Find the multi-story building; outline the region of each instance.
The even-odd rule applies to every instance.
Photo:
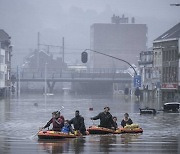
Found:
[[[11,87],[11,62],[12,50],[12,46],[10,41],[10,37],[4,30],[0,29],[0,97],[9,95]]]
[[[90,48],[93,50],[101,52],[105,54],[109,54],[110,55],[129,62],[129,63],[137,65],[139,51],[146,51],[147,47],[147,26],[144,24],[135,24],[135,20],[133,17],[131,23],[130,24],[128,18],[124,17],[124,15],[121,17],[113,15],[112,19],[112,23],[96,23],[91,26],[91,30],[90,39],[91,37]],[[90,66],[93,68],[110,68],[114,69],[121,68],[125,68],[130,67],[125,63],[120,63],[119,61],[112,58],[108,57],[92,52],[91,51],[90,62]]]
[[[158,70],[160,80],[161,84],[162,100],[163,102],[174,101],[178,101],[178,100],[180,97],[180,59],[179,61],[180,55],[180,23],[179,23],[173,27],[163,34],[156,39],[154,40],[153,44],[154,52],[157,56],[154,60],[160,64],[155,65]]]
[[[139,62],[139,68],[140,72],[139,70],[141,77],[142,87],[139,88],[143,91],[143,96],[144,100],[146,98],[148,99],[151,95],[152,97],[152,95],[154,88],[154,83],[152,79],[153,77],[153,51],[141,51],[140,54],[138,64]]]

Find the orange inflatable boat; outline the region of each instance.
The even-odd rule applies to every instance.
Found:
[[[113,134],[114,132],[114,130],[102,127],[95,126],[91,126],[86,130],[90,133],[88,134]]]
[[[143,129],[141,128],[135,128],[131,129],[127,128],[120,128],[114,132],[116,133],[114,134],[118,134],[129,133],[142,133],[143,131]]]
[[[72,138],[76,138],[77,136],[78,135],[64,133],[62,132],[55,131],[51,131],[47,130],[49,131],[39,131],[38,134],[37,133],[39,139],[57,139]]]

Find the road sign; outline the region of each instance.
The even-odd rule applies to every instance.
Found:
[[[134,87],[141,87],[141,76],[139,75],[135,75],[134,78]]]

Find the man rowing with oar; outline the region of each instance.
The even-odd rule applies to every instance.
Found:
[[[50,126],[52,122],[53,126],[52,130],[55,131],[61,131],[61,130],[64,125],[64,118],[61,114],[60,116],[60,111],[54,111],[56,112],[52,112],[52,117],[42,129],[44,129]]]

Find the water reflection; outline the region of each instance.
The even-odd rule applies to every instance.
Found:
[[[66,153],[68,152],[77,154],[85,152],[84,151],[84,147],[85,139],[82,137],[78,137],[80,138],[70,139],[54,140],[38,140],[39,145],[41,149],[45,150],[47,153],[52,154]]]
[[[99,140],[100,144],[99,142],[99,151],[102,152],[108,153],[108,152],[112,151],[113,144],[116,144],[116,136],[114,135],[101,135],[103,136],[98,136],[100,137]]]
[[[1,121],[4,122],[10,119],[10,99],[4,99],[0,100],[0,123]]]
[[[142,134],[140,133],[138,134],[123,134],[119,137],[121,137],[121,143],[125,145],[129,145],[127,144],[131,143],[137,139],[138,139],[138,137]]]
[[[38,140],[39,145],[41,149],[45,150],[47,153],[52,154],[57,154],[65,152],[67,152],[69,148],[70,144],[69,142],[71,141],[65,139],[63,140]]]

